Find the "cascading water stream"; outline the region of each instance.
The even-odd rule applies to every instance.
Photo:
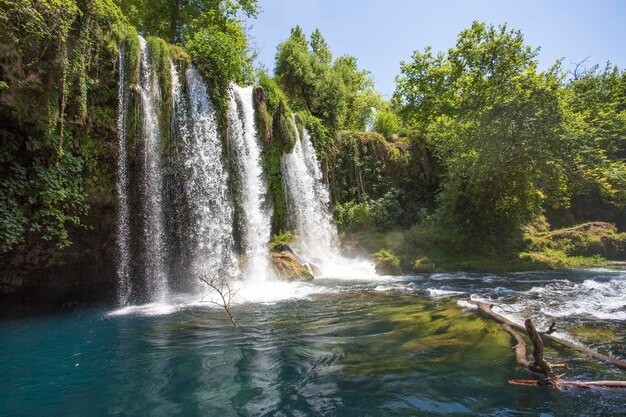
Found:
[[[230,93],[228,113],[228,132],[232,161],[237,168],[235,198],[231,195],[229,176],[215,112],[211,106],[206,84],[195,68],[188,68],[185,74],[185,86],[174,63],[170,61],[172,102],[170,151],[166,161],[162,155],[161,143],[163,134],[159,121],[160,97],[159,85],[151,64],[147,42],[140,36],[140,87],[138,91],[142,106],[142,129],[143,137],[137,175],[129,175],[126,132],[127,85],[125,72],[120,71],[118,190],[120,208],[118,215],[118,245],[120,256],[118,267],[120,305],[128,304],[132,289],[145,288],[146,294],[138,294],[138,299],[160,304],[150,304],[157,307],[172,302],[168,299],[169,287],[165,258],[177,277],[182,273],[192,278],[193,288],[176,278],[178,287],[201,291],[207,289],[195,277],[203,276],[229,282],[245,277],[242,289],[246,299],[266,298],[276,292],[290,291],[294,288],[267,281],[271,275],[269,247],[272,208],[267,200],[268,192],[262,165],[262,151],[255,123],[253,89],[233,86]],[[310,136],[306,131],[298,137],[292,153],[283,156],[281,162],[289,215],[296,229],[299,240],[293,249],[307,262],[317,264],[325,277],[366,277],[374,275],[372,263],[347,259],[340,256],[335,244],[337,232],[329,210],[329,196]],[[238,216],[244,272],[240,270],[234,235],[235,212]],[[144,287],[131,286],[131,276],[137,274]],[[131,231],[134,226],[139,228],[136,239]],[[122,51],[120,61],[125,60]],[[233,199],[238,203],[235,210]]]
[[[260,282],[265,281],[269,272],[268,259],[269,254],[268,245],[271,232],[270,220],[271,216],[271,209],[265,200],[267,195],[267,187],[263,177],[261,151],[254,119],[253,94],[252,87],[243,88],[236,86],[232,86],[229,104],[228,117],[228,130],[229,140],[234,153],[241,183],[240,200],[242,211],[242,236],[244,253],[246,261],[245,274],[246,280]]]
[[[166,251],[163,215],[163,203],[162,190],[163,186],[161,152],[161,132],[158,117],[159,90],[150,63],[147,41],[140,35],[139,40],[141,51],[140,93],[142,105],[143,126],[143,159],[142,186],[143,212],[144,266],[145,282],[148,300],[162,302],[166,299],[168,291],[167,276],[164,263]]]
[[[289,213],[295,224],[299,238],[299,244],[304,255],[312,257],[315,263],[334,252],[333,241],[337,235],[329,209],[329,194],[324,185],[322,175],[316,155],[311,143],[309,134],[305,130],[303,138],[298,131],[298,137],[291,153],[283,156],[281,162],[282,173],[287,197]]]
[[[119,53],[119,79],[118,102],[118,119],[117,123],[118,135],[118,155],[117,178],[116,188],[118,200],[117,221],[117,247],[118,251],[117,266],[118,288],[118,304],[125,305],[128,303],[131,289],[130,274],[130,226],[129,222],[128,181],[127,151],[126,146],[127,141],[126,132],[127,108],[126,82],[125,71],[125,51],[122,46]]]
[[[288,213],[296,228],[298,238],[297,249],[300,256],[306,261],[312,262],[321,270],[323,275],[337,277],[368,277],[375,276],[374,266],[370,261],[348,259],[341,256],[335,244],[338,235],[329,209],[330,201],[329,192],[324,184],[319,162],[309,134],[304,128],[302,135],[297,128],[298,137],[291,153],[283,155],[281,161],[281,167],[287,200]]]
[[[186,71],[186,77],[192,125],[185,164],[188,176],[185,187],[190,207],[192,224],[190,228],[193,264],[192,269],[195,274],[203,274],[210,278],[217,277],[231,279],[239,276],[239,271],[233,235],[233,209],[228,190],[228,173],[225,167],[222,155],[222,145],[218,132],[217,122],[213,108],[210,104],[206,85],[195,68],[191,68]]]

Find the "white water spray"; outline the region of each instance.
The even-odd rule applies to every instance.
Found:
[[[143,114],[143,166],[142,187],[143,195],[144,245],[145,249],[144,260],[145,281],[149,300],[162,302],[166,299],[168,292],[167,277],[163,260],[166,252],[163,217],[162,196],[163,184],[161,154],[161,131],[158,118],[159,90],[150,63],[148,47],[146,40],[140,36],[141,58],[140,91]]]
[[[263,282],[267,280],[269,270],[268,261],[269,253],[268,246],[271,230],[270,222],[271,216],[271,209],[265,200],[267,195],[267,187],[263,177],[261,151],[254,118],[253,95],[252,87],[242,88],[234,85],[231,90],[228,114],[228,130],[229,140],[233,149],[241,182],[240,191],[240,198],[242,209],[242,234],[244,253],[246,261],[245,274],[246,280],[254,282]]]
[[[228,174],[222,157],[222,145],[218,132],[217,122],[213,108],[210,104],[206,85],[195,68],[191,68],[186,71],[186,76],[190,105],[190,116],[193,124],[188,148],[186,165],[189,177],[186,182],[186,191],[190,204],[193,233],[193,271],[197,274],[203,274],[211,278],[217,276],[229,279],[239,276],[239,271],[233,236],[233,211],[228,192]]]
[[[343,277],[348,278],[354,277],[363,278],[376,276],[373,264],[365,260],[354,260],[345,258],[340,255],[335,243],[337,239],[337,231],[329,209],[330,201],[329,193],[323,181],[321,169],[309,133],[305,130],[302,136],[297,128],[298,136],[297,140],[291,153],[283,155],[281,162],[281,167],[287,200],[287,207],[289,215],[296,228],[298,238],[297,247],[298,254],[304,259],[313,263],[321,269],[323,275],[339,278]]]
[[[117,178],[116,188],[118,200],[117,221],[117,238],[116,240],[118,252],[117,265],[118,289],[118,303],[123,306],[128,303],[131,289],[130,274],[130,233],[129,216],[128,193],[128,180],[126,124],[127,104],[125,69],[125,51],[122,46],[119,53],[119,75],[117,132],[118,138],[118,155]]]

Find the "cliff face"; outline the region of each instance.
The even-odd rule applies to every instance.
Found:
[[[0,235],[0,314],[42,308],[48,304],[56,306],[83,300],[108,298],[113,293],[114,267],[115,172],[117,153],[117,105],[118,53],[122,40],[137,33],[127,24],[113,0],[95,0],[79,1],[65,0],[57,2],[15,2],[3,4],[0,26]]]
[[[84,228],[78,228],[70,232],[73,243],[65,248],[59,249],[52,243],[33,237],[0,258],[0,317],[40,312],[54,309],[70,307],[76,304],[89,304],[97,302],[109,302],[114,299],[116,283],[114,225],[115,213],[112,205],[92,205],[87,215],[83,217]]]

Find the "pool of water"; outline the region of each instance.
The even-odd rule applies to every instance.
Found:
[[[532,316],[540,328],[556,319],[559,334],[619,358],[626,359],[626,271],[609,269],[493,275],[460,273],[353,280],[320,279],[310,284],[286,284],[257,298],[261,291],[248,291],[233,308],[239,327],[232,327],[224,311],[200,300],[200,296],[182,296],[165,305],[139,306],[122,309],[90,309],[0,322],[0,415],[13,416],[352,416],[479,415],[625,415],[626,397],[623,390],[531,387],[509,386],[508,379],[534,378],[515,364],[510,337],[495,323],[461,301],[469,296],[496,304],[495,310],[519,322]],[[546,357],[554,362],[567,362],[572,367],[568,380],[626,379],[626,372],[601,364],[569,349],[547,345]]]

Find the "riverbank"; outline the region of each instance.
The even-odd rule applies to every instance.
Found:
[[[396,274],[424,273],[448,271],[511,272],[620,266],[626,261],[626,233],[619,233],[614,225],[603,222],[590,222],[572,227],[549,231],[545,230],[539,231],[530,228],[525,232],[521,241],[512,246],[496,247],[457,241],[447,238],[444,234],[422,229],[417,226],[407,230],[396,229],[384,232],[371,228],[341,233],[341,242],[344,250],[353,255],[370,255],[376,258],[380,272],[392,271]]]

